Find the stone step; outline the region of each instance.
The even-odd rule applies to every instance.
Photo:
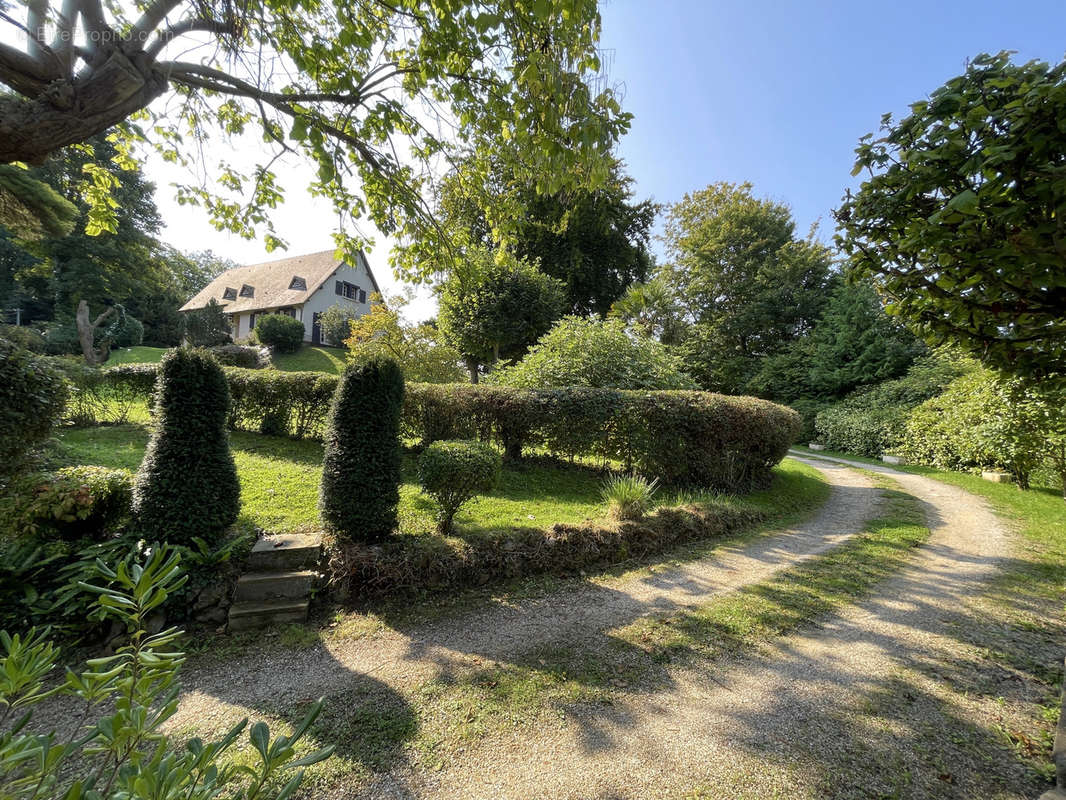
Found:
[[[235,603],[229,608],[228,626],[230,631],[245,630],[289,622],[301,622],[307,619],[309,600],[305,598],[300,600],[250,601]]]
[[[309,570],[279,571],[244,573],[238,580],[233,602],[285,600],[306,600],[311,591],[315,573]]]
[[[321,550],[320,536],[314,535],[288,534],[272,534],[264,536],[257,541],[250,552],[247,564],[248,571],[260,571],[299,570],[314,567],[318,562]]]

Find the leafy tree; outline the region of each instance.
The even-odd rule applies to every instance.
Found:
[[[840,284],[833,294],[824,312],[811,333],[809,351],[809,382],[815,392],[824,397],[841,397],[856,387],[876,383],[902,375],[923,349],[921,343],[899,324],[886,315],[876,291],[867,283]]]
[[[505,251],[493,252],[477,247],[470,253],[470,262],[464,270],[453,275],[441,286],[439,324],[442,335],[467,361],[473,381],[477,383],[480,365],[493,365],[501,358],[517,358],[562,315],[565,307],[565,288],[561,281],[546,275],[529,262],[516,258]]]
[[[77,217],[77,208],[50,187],[33,178],[29,172],[20,165],[4,164],[0,166],[0,225],[6,228],[22,241],[35,241],[45,237],[58,237],[67,235],[73,230]]]
[[[319,321],[322,337],[327,343],[336,346],[344,346],[345,341],[351,335],[351,324],[358,316],[350,307],[336,303],[319,316]]]
[[[653,261],[648,251],[649,234],[660,206],[650,201],[633,202],[630,178],[624,175],[620,163],[612,162],[609,180],[599,189],[539,195],[531,184],[518,184],[513,173],[496,166],[486,182],[477,172],[476,162],[462,160],[443,182],[438,203],[441,223],[448,231],[453,243],[465,256],[469,247],[506,248],[519,257],[538,264],[542,272],[564,282],[569,313],[603,316],[632,283],[646,280]],[[405,276],[416,282],[430,279],[430,271],[441,272],[441,259],[426,251],[418,242],[398,249],[397,259]],[[508,191],[514,191],[523,209],[514,229],[498,230],[483,209]]]
[[[792,342],[808,333],[824,307],[833,264],[829,251],[812,238],[800,240],[795,237],[795,224],[787,206],[752,196],[750,184],[717,183],[687,196],[668,208],[664,240],[671,261],[660,270],[663,278],[671,285],[684,316],[691,326],[681,347],[687,366],[704,388],[727,393],[745,393],[761,359],[782,352]]]
[[[125,158],[134,139],[145,138],[172,162],[199,165],[205,141],[213,136],[255,135],[264,151],[262,162],[247,173],[223,162],[210,186],[197,181],[178,188],[179,201],[206,206],[215,224],[251,238],[263,226],[268,247],[277,244],[268,216],[284,196],[272,167],[281,154],[296,149],[318,168],[311,192],[329,198],[346,220],[368,215],[382,233],[413,237],[435,234],[424,198],[440,157],[454,158],[459,150],[499,160],[514,170],[519,182],[547,195],[606,181],[610,148],[629,123],[610,88],[596,93],[590,84],[601,68],[597,50],[601,24],[595,0],[517,0],[505,3],[466,0],[350,3],[346,2],[203,3],[190,0],[149,0],[140,4],[101,4],[95,0],[44,0],[26,4],[23,14],[3,16],[25,49],[0,42],[0,81],[11,90],[0,96],[0,162],[40,163],[52,152],[114,128]],[[508,195],[488,210],[497,226],[517,218],[518,200]],[[107,187],[98,186],[93,205],[102,221],[108,216]],[[19,36],[25,30],[45,32],[47,39]],[[179,101],[152,106],[153,100],[169,95]]]
[[[230,332],[231,328],[224,307],[212,298],[205,307],[185,312],[185,328],[186,336],[190,344],[197,347],[210,347],[231,342]]]
[[[407,382],[448,383],[462,381],[464,374],[460,366],[462,358],[457,350],[442,341],[439,331],[430,323],[412,324],[403,320],[402,311],[410,299],[402,296],[392,297],[386,301],[378,295],[373,295],[369,312],[351,322],[349,338],[344,342],[353,362],[362,363],[381,357],[390,357],[398,363]]]
[[[529,352],[520,362],[496,371],[492,377],[494,383],[525,388],[581,387],[633,389],[696,389],[696,384],[685,372],[683,363],[662,344],[652,339],[630,336],[619,319],[600,320],[569,316],[559,321]]]
[[[669,283],[661,277],[654,277],[646,282],[634,284],[617,300],[611,306],[610,316],[619,318],[626,322],[633,331],[640,335],[657,339],[666,344],[675,344],[682,338],[684,331],[681,309],[674,296],[673,290]]]
[[[930,343],[955,342],[985,358],[989,364],[1021,373],[1042,374],[1060,371],[1066,358],[1066,281],[1061,213],[1066,201],[1066,181],[1062,169],[1066,140],[1061,121],[1066,115],[1066,63],[1052,68],[1040,61],[1014,65],[1006,53],[977,56],[963,73],[912,106],[910,115],[896,123],[885,114],[880,138],[864,137],[856,152],[855,175],[867,169],[869,177],[855,194],[848,193],[836,214],[839,242],[855,275],[870,277],[891,300],[889,307]]]

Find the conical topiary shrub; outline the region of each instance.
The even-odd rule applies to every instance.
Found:
[[[160,366],[155,395],[155,427],[134,483],[133,506],[138,526],[146,536],[180,544],[188,543],[196,536],[212,542],[238,517],[240,503],[238,478],[229,446],[226,424],[229,402],[229,392],[225,376],[219,364],[206,351],[181,348],[166,353]]]
[[[350,364],[343,373],[333,399],[324,439],[323,471],[319,503],[323,524],[330,533],[355,541],[378,541],[388,536],[396,527],[401,461],[399,426],[404,390],[403,376],[397,362],[386,358],[377,358],[362,364]]]

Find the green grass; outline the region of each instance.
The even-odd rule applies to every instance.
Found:
[[[104,366],[108,367],[123,364],[148,363],[159,363],[167,348],[162,348],[142,346],[127,348],[118,348],[110,352],[109,358]]]
[[[341,349],[309,345],[303,345],[296,353],[276,353],[272,358],[273,367],[281,371],[311,371],[326,372],[332,374],[340,374],[346,365],[345,350]]]
[[[503,469],[497,489],[465,506],[456,517],[457,537],[491,536],[497,532],[526,528],[542,529],[555,522],[575,523],[603,514],[599,477],[593,470],[554,462],[539,461]],[[291,531],[316,526],[322,452],[319,442],[266,436],[239,431],[231,433],[231,445],[241,484],[242,516],[246,521],[270,531]],[[149,437],[147,426],[125,425],[109,427],[65,429],[58,434],[61,445],[59,459],[65,464],[90,464],[137,470]],[[423,495],[416,481],[415,456],[408,454],[404,456],[399,515],[403,535],[435,535],[434,501]]]

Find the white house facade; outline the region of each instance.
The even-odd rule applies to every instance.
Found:
[[[357,318],[370,311],[370,295],[381,292],[364,254],[360,251],[352,264],[335,259],[335,251],[329,250],[260,264],[237,267],[221,274],[179,310],[186,312],[204,308],[213,300],[220,304],[229,318],[232,338],[237,341],[246,339],[254,329],[256,318],[265,314],[283,313],[302,321],[305,329],[304,341],[314,344],[324,344],[318,320],[321,314],[333,305],[341,305],[350,309]]]

